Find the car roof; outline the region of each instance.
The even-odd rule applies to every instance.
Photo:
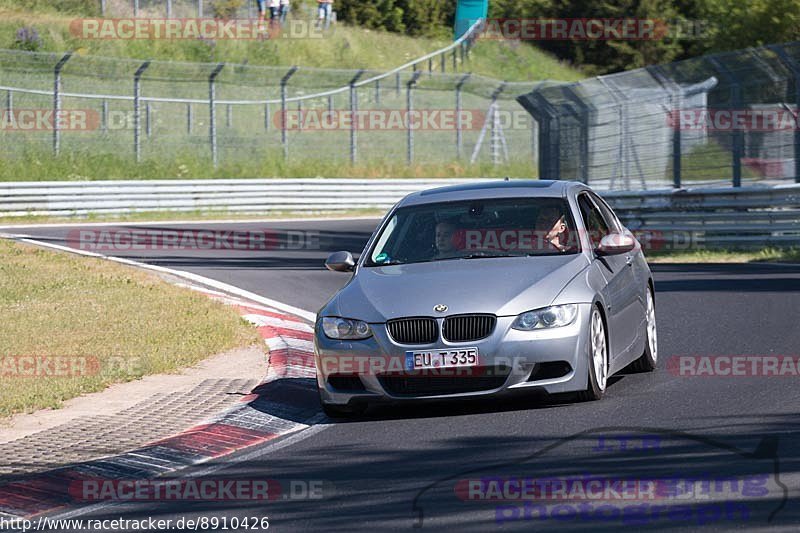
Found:
[[[465,183],[429,189],[412,193],[408,195],[399,203],[397,207],[463,200],[473,200],[503,198],[558,197],[565,198],[570,192],[574,194],[581,190],[585,190],[589,188],[579,182],[555,180],[495,180],[475,183]]]

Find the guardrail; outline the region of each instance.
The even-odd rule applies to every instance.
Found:
[[[200,211],[239,214],[250,214],[284,212],[305,213],[369,209],[387,209],[404,196],[412,192],[438,186],[485,181],[480,179],[316,179],[187,180],[74,182],[0,182],[0,217],[42,216],[80,217],[92,214],[122,214],[140,212],[189,212]],[[684,246],[725,247],[800,246],[800,186],[792,186],[715,189],[702,188],[636,192],[618,191],[602,193],[631,230],[675,248]]]

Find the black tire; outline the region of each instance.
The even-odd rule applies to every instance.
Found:
[[[629,368],[634,372],[640,373],[647,372],[652,372],[657,367],[657,344],[655,354],[651,347],[649,328],[649,318],[645,323],[645,347],[643,353],[640,357],[630,364]],[[654,296],[652,288],[648,287],[648,294],[650,298],[650,302],[653,306],[653,320],[655,320],[654,309]],[[656,335],[656,342],[657,340],[657,333]]]
[[[588,382],[586,390],[576,393],[576,400],[579,402],[596,401],[602,399],[605,392],[605,388],[601,388],[598,383],[598,379],[593,362],[592,327],[592,321],[596,312],[599,316],[603,326],[603,335],[607,337],[605,333],[605,321],[603,315],[596,306],[592,311],[592,315],[589,326],[590,330],[589,341],[587,344],[587,355],[589,360],[588,369]],[[608,345],[606,340],[605,344],[606,356],[606,373],[608,368]]]
[[[366,410],[366,406],[361,404],[352,406],[350,405],[338,405],[323,403],[321,403],[323,411],[329,418],[351,418],[363,414]]]

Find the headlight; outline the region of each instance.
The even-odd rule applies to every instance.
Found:
[[[541,329],[560,327],[573,323],[577,315],[578,307],[576,304],[564,304],[525,312],[519,315],[511,326],[515,329],[527,331]]]
[[[343,340],[353,340],[369,338],[372,334],[371,329],[367,323],[359,320],[335,317],[322,317],[322,327],[326,336],[332,339]]]

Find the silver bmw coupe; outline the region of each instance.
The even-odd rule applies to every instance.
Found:
[[[380,223],[356,262],[350,252],[336,252],[325,261],[328,270],[353,273],[351,279],[318,313],[314,337],[318,386],[322,404],[328,416],[344,416],[364,411],[369,403],[493,396],[533,390],[549,393],[573,393],[578,400],[599,400],[604,394],[610,376],[628,366],[637,371],[652,371],[657,365],[657,342],[653,279],[640,245],[603,200],[587,186],[576,182],[515,180],[443,187],[410,194],[394,206]]]

